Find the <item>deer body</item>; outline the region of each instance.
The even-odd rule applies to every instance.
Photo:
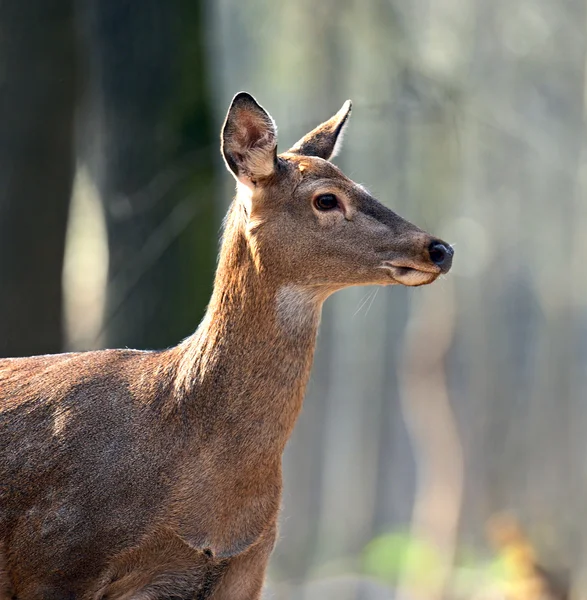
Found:
[[[452,253],[446,244],[443,262],[433,259],[436,241],[379,204],[327,162],[350,110],[349,106],[298,143],[290,152],[277,158],[275,129],[267,114],[249,95],[236,95],[222,133],[225,160],[238,181],[238,194],[228,214],[212,299],[202,324],[192,336],[174,348],[155,352],[117,350],[0,360],[0,599],[144,599],[173,598],[254,600],[260,596],[266,565],[275,540],[281,493],[281,455],[300,411],[311,366],[322,303],[337,288],[364,283],[428,283],[449,266]],[[359,247],[355,226],[373,250]],[[394,238],[391,255],[386,247],[391,227]],[[362,265],[369,251],[378,261]],[[309,201],[291,201],[294,192]],[[345,269],[335,268],[342,260],[350,263]],[[300,236],[300,220],[308,226]],[[332,208],[333,195],[342,196]]]

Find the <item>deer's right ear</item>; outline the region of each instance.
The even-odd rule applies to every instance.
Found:
[[[240,92],[233,99],[222,129],[222,153],[227,166],[237,180],[251,188],[255,186],[259,178],[270,176],[275,169],[277,157],[277,132],[275,124],[272,118],[256,101],[251,95],[245,92]]]

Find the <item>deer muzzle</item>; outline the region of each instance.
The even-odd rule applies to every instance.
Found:
[[[445,242],[434,239],[426,246],[422,255],[416,258],[399,257],[383,263],[383,267],[387,269],[394,282],[409,286],[416,286],[425,285],[431,283],[441,274],[447,273],[451,268],[454,252],[453,248]]]

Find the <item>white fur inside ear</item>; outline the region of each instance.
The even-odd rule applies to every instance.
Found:
[[[275,156],[276,142],[275,138],[271,139],[266,135],[263,139],[257,142],[256,146],[246,151],[245,156],[245,161],[243,166],[246,173],[249,173],[252,178],[267,177],[273,173],[275,166]]]
[[[339,153],[342,146],[343,139],[348,125],[349,119],[347,118],[340,131],[337,138],[330,156],[329,159],[336,157]]]

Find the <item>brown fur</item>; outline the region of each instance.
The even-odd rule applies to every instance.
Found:
[[[0,360],[0,597],[27,600],[61,598],[255,600],[260,594],[266,565],[274,543],[281,495],[281,455],[298,416],[311,366],[322,301],[332,292],[348,285],[403,283],[413,286],[431,282],[451,265],[433,265],[427,249],[433,238],[389,211],[327,161],[312,154],[312,135],[287,154],[276,156],[276,134],[271,118],[249,95],[236,95],[223,132],[223,153],[240,189],[227,218],[214,291],[206,316],[195,334],[170,350],[151,352],[119,350]],[[317,152],[330,157],[351,105],[318,129]],[[311,204],[317,194],[336,193],[341,205],[332,211],[320,212]]]

